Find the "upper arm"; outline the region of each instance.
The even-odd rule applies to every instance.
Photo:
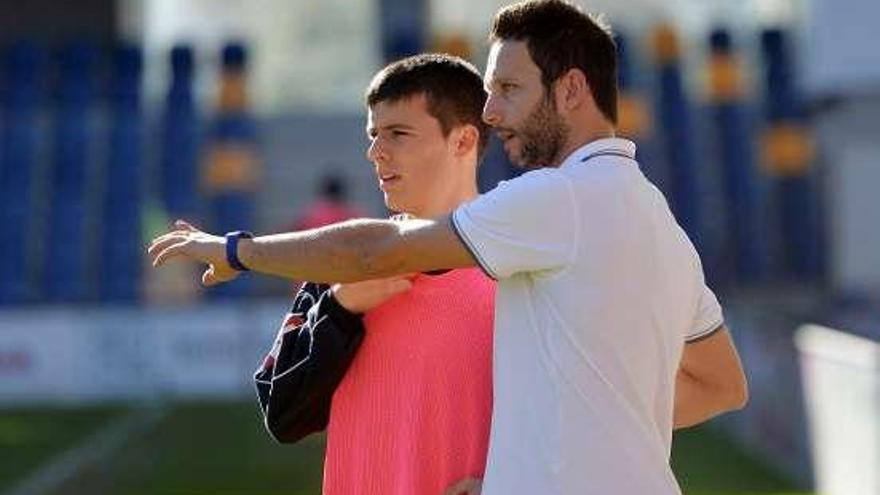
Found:
[[[575,258],[579,231],[578,210],[572,185],[559,171],[542,169],[530,172],[519,177],[502,183],[491,191],[457,208],[451,216],[453,227],[473,257],[489,276],[496,279],[508,277],[517,273],[557,269],[567,265]]]
[[[746,379],[738,354],[726,325],[722,324],[709,335],[701,339],[685,344],[679,368],[683,372],[699,382],[740,395],[745,393]]]
[[[377,270],[377,275],[386,276],[407,273],[425,272],[434,270],[459,268],[475,266],[477,263],[454,230],[448,216],[430,220],[412,219],[398,222],[398,233],[390,239],[374,261],[382,267],[372,267]]]
[[[713,334],[723,323],[723,315],[721,307],[716,297],[709,287],[702,282],[702,271],[699,274],[702,287],[697,304],[696,313],[693,321],[685,336],[686,342],[695,342],[703,339]]]
[[[449,215],[431,220],[411,219],[396,222],[397,230],[395,235],[382,241],[384,245],[375,253],[369,251],[368,269],[374,276],[385,276],[403,273],[478,266],[491,278],[497,279],[506,277],[518,272],[545,270],[563,266],[572,260],[576,243],[577,227],[574,194],[568,181],[554,170],[536,170],[514,179],[503,182],[496,188],[458,207]]]

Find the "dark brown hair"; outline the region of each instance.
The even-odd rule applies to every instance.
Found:
[[[577,7],[563,0],[528,0],[502,8],[495,16],[490,35],[490,41],[508,40],[525,41],[531,58],[541,71],[544,87],[548,92],[556,80],[573,67],[583,72],[597,106],[606,118],[613,123],[617,123],[617,60],[616,47],[609,27],[599,19],[587,15]]]
[[[483,156],[488,138],[488,128],[482,120],[482,111],[487,97],[480,74],[472,65],[459,57],[443,54],[422,54],[399,60],[385,67],[374,77],[366,92],[366,103],[369,108],[381,102],[393,102],[423,94],[425,95],[429,114],[437,119],[445,137],[455,127],[467,124],[475,126],[479,130],[478,159]]]

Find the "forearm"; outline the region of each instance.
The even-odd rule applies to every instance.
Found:
[[[228,242],[223,237],[205,233],[181,220],[176,223],[178,229],[158,237],[152,241],[147,250],[152,259],[153,266],[160,266],[170,259],[181,257],[205,263],[209,268],[202,274],[202,282],[208,286],[233,280],[238,274],[235,263],[230,261],[227,250],[234,249],[239,262],[252,271],[297,280],[307,280],[319,283],[337,283],[354,282],[427,271],[475,266],[476,261],[457,236],[447,217],[434,220],[412,219],[401,221],[359,219],[307,231],[265,236],[249,239],[240,236],[230,237]]]
[[[740,408],[744,405],[744,400],[737,397],[721,389],[702,382],[683,370],[679,370],[676,380],[673,421],[674,429],[685,428],[699,424],[725,412]]]
[[[394,248],[398,245],[404,232],[399,224],[391,221],[359,219],[308,231],[261,236],[250,240],[242,240],[239,245],[238,255],[244,265],[253,271],[283,277],[324,283],[357,281],[382,277],[396,274],[405,269]]]

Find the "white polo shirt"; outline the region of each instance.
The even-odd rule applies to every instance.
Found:
[[[571,154],[560,167],[530,171],[459,207],[452,215],[453,227],[486,272],[498,280],[494,353],[494,407],[483,495],[541,494],[656,495],[681,493],[669,465],[673,418],[674,382],[684,343],[711,333],[723,323],[721,309],[713,293],[705,286],[700,260],[689,239],[676,222],[663,195],[644,177],[635,160],[635,144],[623,139],[611,138],[591,142]]]

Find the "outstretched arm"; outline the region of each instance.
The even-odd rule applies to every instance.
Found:
[[[447,216],[431,220],[409,220],[399,221],[359,219],[311,230],[243,239],[239,243],[237,254],[243,265],[255,272],[300,280],[319,282],[351,282],[409,273],[474,266],[476,262],[455,233]],[[180,220],[176,230],[156,238],[147,249],[155,267],[173,258],[184,258],[208,264],[202,280],[205,285],[212,285],[234,279],[238,273],[226,262],[226,241],[224,237],[205,233]]]

